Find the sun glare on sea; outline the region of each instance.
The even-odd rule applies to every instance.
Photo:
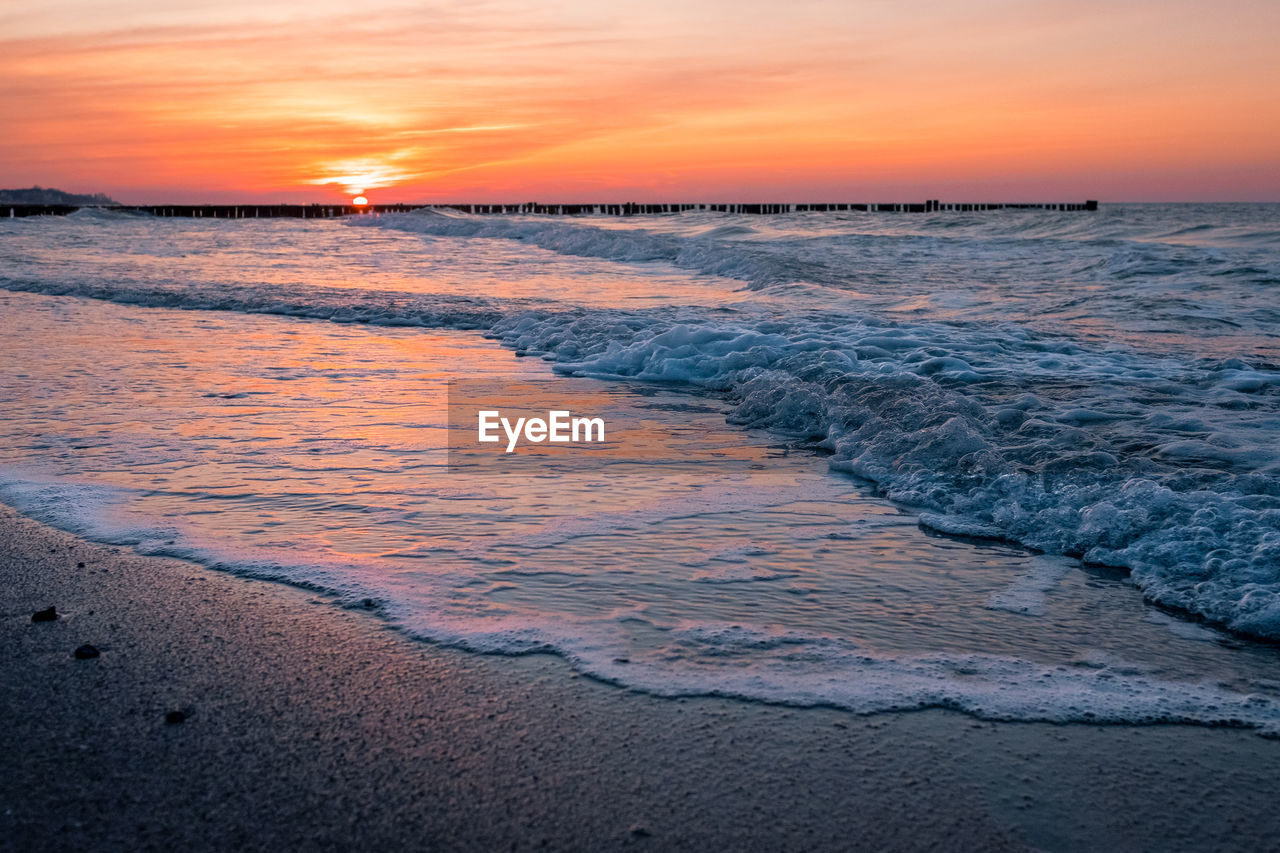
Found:
[[[352,201],[353,205],[359,206],[363,206],[368,204],[368,200],[365,196],[361,195],[355,197]]]

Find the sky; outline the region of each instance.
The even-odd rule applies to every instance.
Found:
[[[0,187],[42,186],[108,194],[125,203],[341,201],[363,190],[372,202],[729,202],[1050,201],[1280,201],[1280,2],[912,0],[632,0],[425,0],[229,0],[176,4],[169,0],[0,0]]]

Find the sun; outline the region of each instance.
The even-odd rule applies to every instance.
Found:
[[[364,195],[359,195],[352,200],[352,204],[356,206],[364,206],[368,204],[368,200]]]

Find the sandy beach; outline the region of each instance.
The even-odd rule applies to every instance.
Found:
[[[859,717],[830,709],[799,709],[719,699],[661,699],[585,679],[553,656],[485,657],[408,640],[370,613],[338,609],[301,589],[233,577],[183,562],[144,557],[58,532],[4,508],[0,510],[0,569],[3,573],[3,771],[0,775],[0,847],[29,850],[52,841],[72,849],[609,849],[632,845],[660,849],[1129,849],[1262,849],[1280,832],[1275,802],[1280,742],[1241,731],[1182,726],[1108,727],[992,723],[941,710]],[[72,652],[85,643],[99,648],[100,657],[77,661]],[[53,605],[61,618],[34,624],[30,615]],[[184,722],[165,722],[171,711],[183,711]]]

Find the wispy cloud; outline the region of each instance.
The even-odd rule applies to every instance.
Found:
[[[403,199],[514,197],[561,192],[610,199],[620,192],[682,197],[694,193],[745,198],[836,197],[949,185],[1067,187],[1075,194],[1182,197],[1226,191],[1279,194],[1280,109],[1265,84],[1280,73],[1269,36],[1280,28],[1280,6],[1223,0],[1213,16],[1187,14],[1196,4],[1019,3],[1012,0],[940,0],[915,9],[887,0],[795,0],[783,11],[765,0],[653,0],[645,4],[575,0],[404,3],[370,0],[357,11],[335,0],[246,0],[182,8],[165,0],[54,0],[0,15],[0,108],[7,130],[0,142],[0,183],[65,185],[139,198],[197,198],[201,192],[273,197],[379,189]]]

